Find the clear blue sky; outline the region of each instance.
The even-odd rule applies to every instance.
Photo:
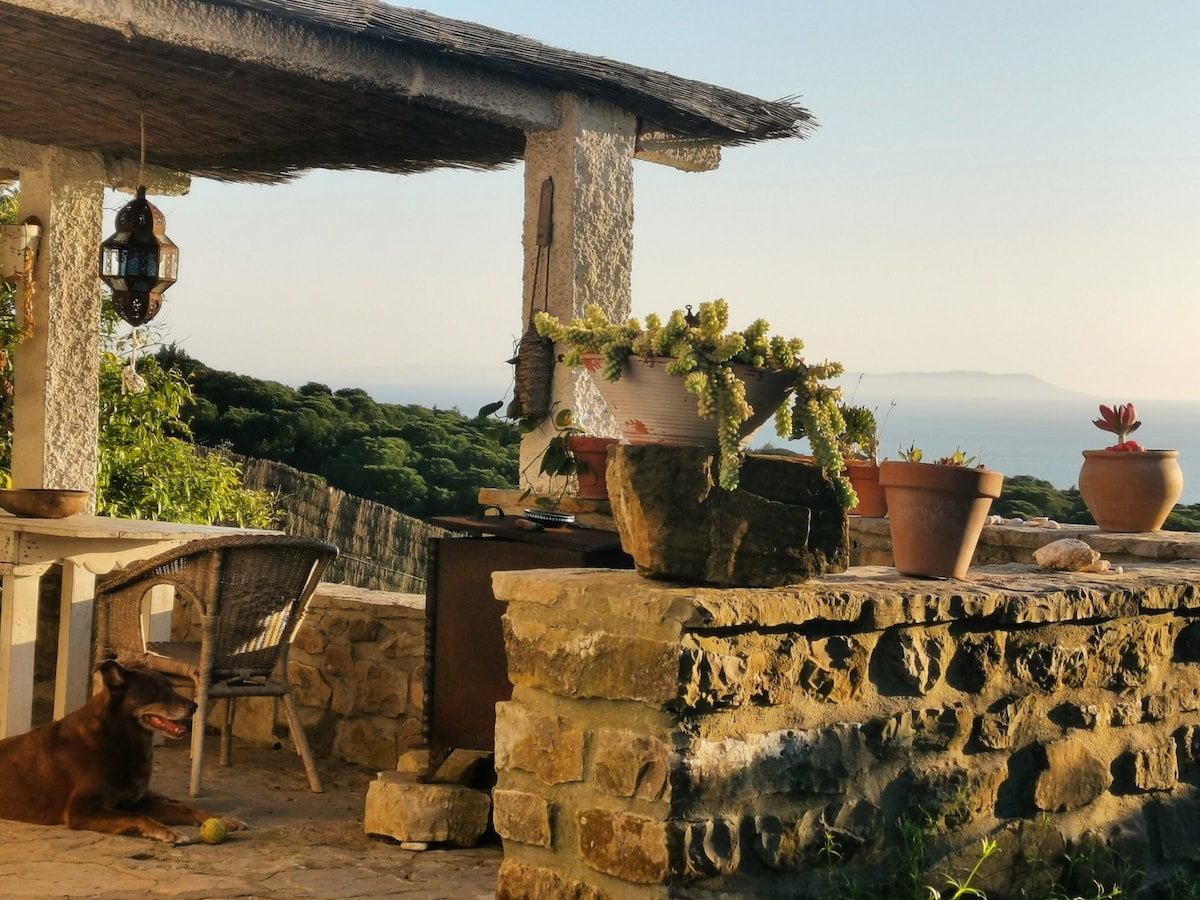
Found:
[[[546,43],[663,70],[769,99],[797,95],[821,124],[813,137],[728,149],[717,172],[688,174],[640,162],[635,168],[634,312],[639,315],[724,296],[738,325],[763,316],[779,334],[802,337],[811,357],[839,359],[853,372],[966,370],[1032,373],[1060,386],[1119,401],[1164,397],[1200,401],[1195,373],[1200,325],[1200,2],[1022,1],[990,4],[944,0],[871,2],[611,0],[592,4],[517,0],[428,0],[432,12],[527,35]],[[520,335],[522,171],[517,167],[497,173],[444,172],[405,177],[358,173],[317,173],[280,187],[238,187],[197,180],[187,196],[157,199],[182,254],[180,277],[158,318],[168,337],[211,366],[296,385],[314,379],[338,387],[404,382],[419,403],[422,380],[481,380],[500,397],[508,387],[513,341]]]

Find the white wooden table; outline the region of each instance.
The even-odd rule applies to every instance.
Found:
[[[31,728],[40,576],[57,563],[63,565],[54,713],[55,719],[84,704],[88,698],[91,667],[91,636],[96,577],[192,540],[219,535],[257,532],[246,529],[85,516],[56,519],[24,518],[0,514],[0,573],[3,585],[0,595],[0,737],[21,733]],[[160,596],[151,600],[151,639],[168,638],[173,598]]]

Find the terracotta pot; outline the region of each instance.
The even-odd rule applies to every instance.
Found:
[[[576,475],[578,487],[577,496],[581,499],[608,500],[608,494],[606,472],[607,468],[608,448],[619,443],[617,438],[573,435],[566,438],[567,447],[577,460],[577,470]]]
[[[713,451],[718,448],[717,417],[703,418],[698,414],[697,396],[687,392],[684,377],[669,374],[666,369],[671,359],[628,357],[619,381],[609,382],[601,374],[604,358],[597,354],[585,354],[582,360],[610,413],[616,420],[626,441],[631,444],[659,444],[699,446]],[[741,427],[740,445],[743,450],[754,434],[772,415],[784,399],[795,378],[794,373],[734,364],[733,370],[746,386],[746,400],[755,412]]]
[[[846,459],[846,475],[858,497],[858,504],[846,512],[850,515],[857,515],[867,517],[883,517],[887,515],[887,504],[886,495],[879,481],[879,465],[873,460]]]
[[[1183,476],[1178,461],[1178,450],[1151,450],[1136,452],[1083,450],[1084,462],[1079,478],[1079,494],[1101,530],[1119,532],[1152,532],[1160,529],[1182,494]]]
[[[886,493],[895,566],[901,574],[948,578],[963,578],[967,573],[992,501],[1000,495],[1004,475],[991,470],[934,464],[884,461],[880,465],[880,482]]]

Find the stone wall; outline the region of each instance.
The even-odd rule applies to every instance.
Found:
[[[380,769],[394,769],[402,752],[421,743],[425,666],[425,596],[382,592],[323,582],[313,596],[290,652],[289,674],[307,736],[315,754]],[[238,701],[235,734],[253,741],[270,742],[289,734],[281,703],[273,698],[246,698]],[[217,703],[209,720],[216,724],[223,713],[223,704]]]
[[[884,894],[919,848],[921,872],[939,890],[979,861],[983,837],[999,843],[973,881],[992,899],[1047,896],[1051,879],[1066,877],[1065,856],[1096,861],[1113,849],[1154,879],[1195,868],[1200,856],[1200,562],[1130,563],[1120,575],[1053,574],[1022,563],[979,568],[965,581],[910,581],[887,568],[864,567],[799,585],[766,589],[698,588],[651,581],[626,572],[567,570],[495,573],[495,595],[509,604],[504,624],[514,698],[498,708],[494,824],[506,843],[498,897],[792,898],[844,896],[848,884]]]

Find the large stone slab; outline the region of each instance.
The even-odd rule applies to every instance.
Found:
[[[827,476],[819,467],[784,457],[749,455],[743,464],[739,488],[726,492],[716,484],[717,460],[712,454],[699,447],[657,445],[616,446],[609,464],[609,499],[625,551],[633,557],[639,573],[647,577],[735,587],[769,587],[805,581],[811,577],[844,570],[850,565],[847,517]]]
[[[487,828],[491,805],[491,794],[458,785],[419,783],[406,774],[397,772],[383,772],[369,785],[365,804],[364,833],[388,837],[401,842],[434,843],[460,847],[474,847]]]

